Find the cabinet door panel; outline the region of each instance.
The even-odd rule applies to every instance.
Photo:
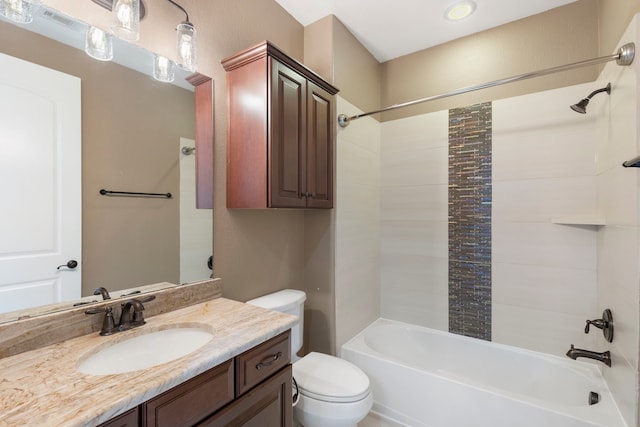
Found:
[[[306,186],[305,177],[303,173],[306,154],[305,140],[306,116],[306,79],[296,72],[277,61],[272,59],[271,117],[270,142],[269,152],[271,157],[269,176],[270,176],[270,207],[304,207],[306,202],[302,194]]]
[[[208,419],[199,424],[198,427],[292,427],[293,422],[292,391],[292,366],[288,365],[278,373],[240,398],[236,400]]]
[[[307,203],[309,207],[320,208],[333,208],[333,202],[333,111],[334,107],[333,96],[310,81],[308,85],[309,94],[307,127],[308,125],[307,142],[307,186],[308,198]]]
[[[171,427],[192,425],[206,417],[227,403],[233,400],[234,395],[233,366],[232,361],[228,361],[150,400],[143,404],[143,427]]]

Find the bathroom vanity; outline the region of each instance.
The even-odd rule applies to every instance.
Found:
[[[95,332],[0,359],[0,425],[41,426],[159,426],[198,425],[202,426],[259,425],[290,426],[292,422],[290,346],[290,328],[298,322],[296,317],[221,298],[215,299],[146,318],[146,325],[105,337]],[[213,337],[195,351],[161,364],[131,371],[104,375],[93,375],[79,371],[80,363],[106,348],[142,335],[177,328],[203,328]],[[124,354],[112,364],[126,363],[128,354]],[[161,353],[171,349],[160,346],[152,350]]]
[[[100,425],[102,427],[142,426],[147,427],[169,427],[185,425],[220,427],[231,425],[249,425],[253,422],[269,422],[276,426],[291,426],[292,420],[291,388],[290,341],[290,333],[287,331],[279,335],[151,399],[119,416]]]

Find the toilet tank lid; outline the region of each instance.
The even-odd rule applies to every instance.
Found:
[[[278,311],[286,311],[294,307],[303,303],[306,299],[306,295],[303,291],[291,289],[286,289],[250,300],[246,302],[248,304],[265,308]]]

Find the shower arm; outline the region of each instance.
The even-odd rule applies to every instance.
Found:
[[[419,99],[402,103],[396,104],[377,110],[350,116],[343,114],[338,115],[338,124],[343,128],[348,126],[351,121],[364,117],[393,110],[466,93],[532,78],[569,70],[582,67],[604,63],[616,60],[616,63],[621,66],[628,66],[633,62],[635,54],[635,44],[631,42],[623,45],[618,49],[617,53],[605,56],[532,72],[518,75],[472,86],[464,87],[448,92]]]

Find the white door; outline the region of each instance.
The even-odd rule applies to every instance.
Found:
[[[0,54],[0,156],[0,312],[9,311],[79,298],[81,294],[81,116],[80,79],[69,75],[2,54]],[[79,264],[74,268],[68,268],[65,264],[74,259]]]

